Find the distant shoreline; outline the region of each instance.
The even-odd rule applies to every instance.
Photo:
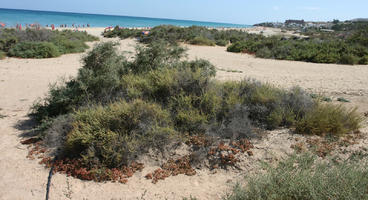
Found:
[[[1,11],[1,9],[8,10],[29,11],[34,12],[49,12],[67,14],[75,14],[92,15],[96,15],[114,17],[124,17],[133,18],[152,19],[166,20],[179,21],[184,21],[204,23],[210,23],[227,24],[231,25],[248,26],[252,26],[250,25],[241,24],[226,22],[221,22],[205,21],[201,21],[189,19],[176,19],[164,18],[156,17],[138,16],[119,15],[108,14],[94,13],[83,13],[85,12],[79,13],[75,12],[59,11],[55,11],[37,10],[20,9],[4,8],[0,8]]]
[[[16,26],[16,24],[23,24],[21,25],[37,23],[43,26],[53,24],[58,27],[63,24],[70,26],[73,24],[78,25],[89,24],[93,27],[105,27],[118,25],[124,27],[153,27],[159,25],[168,24],[178,26],[188,26],[195,25],[209,27],[237,27],[241,28],[250,27],[250,25],[215,22],[188,20],[183,20],[159,18],[141,17],[127,16],[111,15],[101,14],[79,13],[52,11],[42,11],[32,10],[16,9],[0,8],[0,22],[6,23],[9,26]]]

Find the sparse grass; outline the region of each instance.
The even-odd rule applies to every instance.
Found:
[[[243,73],[243,71],[237,70],[226,69],[218,68],[219,71],[223,71],[235,73]]]
[[[336,99],[338,100],[336,101],[347,103],[351,102],[350,101],[342,97],[340,97]]]
[[[313,200],[348,199],[368,199],[368,166],[366,161],[360,161],[348,160],[337,162],[331,160],[325,161],[318,161],[315,156],[306,154],[294,155],[287,159],[281,162],[275,167],[266,165],[266,171],[257,175],[252,175],[246,178],[247,184],[244,188],[239,185],[235,187],[232,194],[225,198],[227,200],[245,200],[249,199],[270,200],[278,199]]]
[[[244,73],[242,71],[238,70],[227,70],[227,72],[238,73]]]
[[[188,198],[184,197],[183,200],[199,200],[196,198],[191,196]]]

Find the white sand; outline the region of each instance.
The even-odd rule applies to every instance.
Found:
[[[0,61],[0,114],[7,116],[0,121],[0,199],[43,199],[45,195],[46,184],[49,171],[42,166],[35,160],[30,160],[26,158],[28,152],[27,147],[20,144],[22,134],[30,130],[28,126],[18,127],[19,122],[28,119],[27,114],[31,105],[37,98],[45,95],[48,89],[48,85],[55,82],[60,76],[75,76],[81,65],[80,61],[82,54],[70,54],[55,58],[38,60],[9,58]],[[229,53],[222,47],[210,47],[188,46],[189,58],[204,58],[209,60],[218,68],[223,69],[240,70],[244,73],[235,73],[223,71],[218,71],[218,80],[239,80],[245,77],[254,78],[258,80],[268,82],[288,88],[294,85],[298,85],[311,91],[324,93],[328,95],[345,96],[353,101],[350,105],[357,105],[363,113],[368,110],[368,102],[367,98],[368,92],[368,66],[349,66],[330,64],[316,64],[299,62],[258,59],[248,55]],[[203,170],[193,177],[183,176],[171,177],[154,185],[143,177],[148,172],[155,168],[147,167],[142,174],[136,174],[126,185],[108,182],[104,183],[85,182],[60,174],[54,175],[51,187],[50,199],[179,199],[192,195],[201,199],[218,199],[227,192],[232,185],[244,176],[233,172],[221,171],[214,175]],[[133,51],[134,40],[123,40],[121,46],[121,51]],[[95,35],[100,35],[101,29],[88,28],[87,31]],[[288,143],[279,147],[281,152],[288,151]],[[260,147],[270,144],[276,144],[271,140],[266,140]],[[275,134],[271,139],[275,137],[289,137],[282,134]],[[247,175],[247,170],[242,173]]]

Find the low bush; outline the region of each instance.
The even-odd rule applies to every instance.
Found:
[[[364,56],[359,60],[359,64],[368,65],[368,55]]]
[[[76,158],[83,161],[85,167],[92,170],[97,166],[111,168],[118,168],[124,165],[129,165],[135,158],[150,149],[161,150],[175,138],[185,142],[191,136],[207,134],[221,138],[238,139],[252,136],[253,127],[270,129],[274,129],[282,126],[289,127],[296,127],[298,133],[305,134],[321,134],[327,131],[332,134],[340,135],[357,129],[360,123],[358,116],[354,110],[348,112],[337,106],[328,104],[328,107],[320,105],[301,89],[282,90],[270,85],[251,80],[246,80],[235,82],[220,82],[213,80],[216,73],[215,67],[207,61],[203,60],[186,61],[182,59],[184,51],[181,47],[169,45],[161,40],[143,47],[139,46],[133,59],[128,59],[117,52],[114,43],[102,43],[96,46],[83,60],[83,66],[79,71],[78,76],[63,84],[52,87],[47,97],[34,105],[32,114],[38,122],[51,129],[59,131],[61,126],[67,129],[65,142],[61,152],[68,158]],[[46,138],[64,138],[63,134],[44,134],[45,141],[54,141]],[[60,119],[65,125],[55,123],[55,118]]]
[[[2,51],[0,51],[0,60],[5,58],[6,57],[6,53]]]
[[[173,139],[176,133],[173,128],[169,113],[161,109],[159,105],[149,103],[139,100],[135,100],[129,103],[120,101],[108,105],[104,107],[98,106],[94,108],[82,109],[74,114],[74,120],[72,123],[73,129],[67,134],[66,145],[66,150],[83,157],[85,163],[89,163],[89,166],[100,165],[111,168],[116,168],[127,164],[139,154],[150,148],[163,148],[169,141]]]
[[[201,36],[197,37],[196,37],[189,41],[190,44],[196,45],[211,46],[215,46],[216,44],[215,42],[211,40]]]
[[[65,54],[72,53],[76,53],[85,52],[83,51],[89,47],[82,41],[80,40],[71,40],[63,38],[53,38],[51,42],[57,46],[60,53]]]
[[[319,63],[358,64],[367,64],[368,48],[366,37],[368,36],[365,26],[359,27],[348,33],[337,33],[323,34],[318,31],[319,35],[310,35],[310,38],[303,39],[299,39],[295,37],[291,38],[283,38],[279,36],[266,37],[262,35],[250,34],[241,31],[233,30],[220,31],[215,29],[208,29],[204,27],[193,26],[183,28],[172,26],[157,26],[152,29],[148,35],[141,34],[140,30],[122,29],[117,27],[113,30],[105,33],[105,37],[119,37],[123,39],[130,37],[138,37],[140,42],[147,44],[154,42],[158,40],[163,40],[172,44],[179,42],[184,42],[197,45],[203,45],[214,46],[212,45],[226,46],[230,42],[230,46],[226,49],[230,52],[239,52],[255,54],[257,57],[286,60],[292,60]]]
[[[296,128],[296,132],[301,134],[324,135],[331,134],[336,135],[340,135],[356,130],[360,128],[360,122],[362,122],[362,119],[355,109],[349,110],[341,106],[337,106],[330,104],[317,104],[311,111],[307,112],[305,116],[297,123]]]
[[[61,54],[58,49],[53,43],[47,42],[20,42],[13,46],[9,51],[9,55],[14,57],[27,58],[48,58],[57,57],[61,55]]]
[[[216,40],[216,45],[221,46],[227,46],[229,42],[230,41],[224,40]]]
[[[125,28],[121,28],[117,26],[111,31],[107,31],[103,33],[103,36],[109,38],[118,37],[122,39],[130,38],[134,37],[138,37],[142,34],[142,30],[132,29]]]
[[[342,55],[340,59],[340,63],[343,64],[348,64],[353,65],[358,63],[359,62],[359,58],[356,56],[349,54],[344,54],[346,55]]]
[[[246,48],[247,50],[247,44],[245,42],[241,42],[239,41],[237,42],[236,42],[230,45],[227,49],[228,52],[237,52],[235,53],[243,52]]]
[[[104,43],[99,45],[84,58],[84,66],[80,70],[77,78],[70,80],[66,84],[50,89],[50,96],[34,106],[33,115],[40,121],[67,113],[82,106],[90,104],[105,104],[122,99],[129,100],[140,99],[161,104],[165,109],[169,109],[177,129],[183,132],[197,133],[202,132],[213,123],[220,124],[230,116],[229,112],[237,106],[242,106],[244,111],[248,113],[253,125],[269,129],[273,129],[282,126],[297,126],[298,133],[315,134],[321,134],[314,131],[310,131],[311,127],[321,132],[327,131],[322,126],[308,125],[314,118],[333,115],[342,121],[344,117],[351,120],[342,130],[336,120],[332,119],[326,122],[334,135],[358,129],[359,119],[351,116],[357,115],[355,111],[349,112],[341,111],[342,108],[330,105],[329,109],[336,109],[336,112],[331,112],[323,106],[316,106],[316,101],[298,87],[289,91],[278,89],[269,85],[250,80],[245,80],[238,82],[217,83],[211,79],[216,75],[214,66],[205,60],[187,61],[180,61],[184,51],[178,47],[169,46],[161,42],[153,43],[145,47],[138,47],[135,59],[130,61],[117,53],[113,43]]]
[[[39,122],[53,118],[59,115],[63,115],[83,105],[91,103],[102,103],[111,102],[115,95],[119,95],[118,89],[121,75],[126,71],[126,59],[117,53],[114,43],[103,43],[98,45],[83,58],[83,66],[79,71],[78,76],[64,83],[52,85],[49,91],[49,95],[45,98],[36,102],[32,108],[31,115]]]
[[[6,52],[8,52],[11,47],[16,44],[19,40],[16,36],[16,31],[13,29],[0,29],[0,50]]]
[[[340,162],[335,162],[331,160],[327,162],[317,161],[316,156],[307,154],[301,155],[294,155],[284,161],[282,161],[275,167],[266,165],[266,172],[251,176],[246,178],[248,186],[242,187],[238,185],[234,188],[233,193],[224,199],[229,200],[253,200],[257,199],[262,200],[286,199],[305,200],[305,199],[314,200],[345,199],[368,199],[368,167],[367,162],[358,162],[350,159]]]
[[[36,30],[36,29],[17,30],[13,29],[0,29],[0,51],[6,52],[9,56],[13,56],[25,58],[43,58],[56,57],[62,54],[82,52],[89,47],[84,42],[99,40],[94,36],[90,35],[85,32],[74,32],[69,30],[59,31],[53,31],[45,29]]]
[[[41,30],[31,29],[28,28],[22,31],[20,30],[14,30],[14,35],[18,38],[19,42],[39,42],[50,41],[53,36],[53,31],[46,29],[39,29]]]

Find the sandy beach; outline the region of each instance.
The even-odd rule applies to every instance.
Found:
[[[47,178],[50,171],[39,164],[37,160],[26,159],[28,152],[27,146],[19,144],[23,137],[28,134],[31,128],[27,114],[34,101],[45,96],[50,85],[61,79],[76,75],[78,70],[81,66],[81,59],[84,54],[68,54],[57,58],[43,59],[27,59],[7,58],[0,61],[0,117],[0,147],[0,199],[41,199],[45,198]],[[218,68],[216,79],[221,80],[240,80],[246,78],[250,78],[269,83],[285,88],[299,86],[310,92],[330,97],[336,102],[336,98],[343,97],[352,101],[343,105],[350,107],[358,106],[358,112],[368,112],[368,66],[362,65],[356,65],[318,64],[302,62],[261,59],[247,54],[239,54],[226,52],[226,48],[201,46],[185,45],[188,49],[188,59],[206,58]],[[268,138],[255,144],[258,149],[259,154],[243,165],[250,171],[219,171],[215,174],[204,170],[199,170],[197,175],[190,177],[182,175],[171,177],[154,185],[144,178],[145,174],[157,168],[157,166],[148,166],[141,172],[134,175],[127,184],[86,182],[61,174],[55,174],[51,183],[50,199],[178,199],[192,196],[201,199],[219,199],[230,192],[232,186],[253,169],[249,163],[269,157],[270,152],[265,147],[273,150],[276,156],[283,156],[292,151],[290,145],[293,140],[292,136],[285,130],[279,130],[270,134]],[[120,41],[120,51],[133,52],[136,42],[131,39]],[[278,30],[254,27],[246,31],[257,33],[278,34]],[[105,28],[79,28],[93,35],[101,37],[101,33]],[[101,41],[116,41],[119,39],[107,39],[101,38]],[[92,47],[96,42],[88,44]]]

